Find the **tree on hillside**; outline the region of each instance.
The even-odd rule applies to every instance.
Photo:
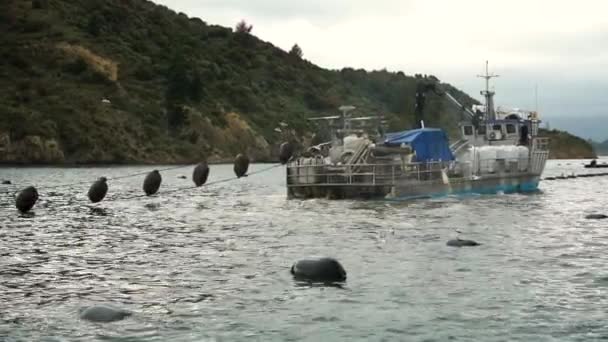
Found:
[[[189,80],[188,76],[189,72],[189,64],[181,54],[176,54],[171,63],[167,71],[166,80],[167,78],[166,99],[167,103],[172,103],[185,102],[189,93]]]
[[[87,31],[92,35],[96,37],[100,35],[101,33],[104,22],[103,17],[97,14],[94,14],[89,20],[87,26]]]
[[[248,24],[247,23],[245,20],[240,20],[242,21],[238,22],[235,28],[235,32],[237,33],[246,34],[250,34],[252,30],[253,26]]]
[[[17,2],[6,1],[2,1],[0,4],[0,26],[4,26],[1,24],[7,24],[11,26],[17,23],[19,15]]]
[[[290,51],[289,50],[289,55],[296,57],[301,59],[303,56],[303,52],[301,48],[300,48],[298,44],[294,44]]]
[[[201,102],[204,90],[202,78],[200,73],[198,70],[194,70],[191,77],[189,87],[189,94],[190,100],[196,103]]]
[[[32,0],[32,9],[46,9],[48,6],[48,0]]]
[[[165,95],[165,102],[167,118],[167,121],[171,129],[175,129],[180,127],[184,124],[186,116],[183,107],[188,100],[190,92],[189,81],[189,63],[183,56],[183,54],[176,53],[166,73],[167,85]]]

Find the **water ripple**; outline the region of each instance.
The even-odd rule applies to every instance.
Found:
[[[601,190],[608,182],[601,177],[542,183],[542,192],[531,195],[511,195],[452,197],[403,203],[369,201],[285,200],[284,171],[279,168],[247,178],[187,192],[163,195],[161,191],[190,185],[188,180],[177,179],[183,170],[164,172],[160,195],[123,201],[123,196],[141,193],[141,179],[112,180],[107,201],[93,205],[86,203],[86,184],[44,191],[44,186],[93,180],[100,176],[113,177],[147,170],[135,167],[109,168],[0,168],[0,179],[10,179],[14,185],[0,189],[0,341],[123,341],[310,340],[509,341],[586,340],[608,337],[604,323],[608,274],[605,270],[608,236],[604,222],[583,219],[587,213],[602,213],[608,198]],[[295,260],[312,254],[338,257],[349,274],[344,287],[313,286],[293,282],[288,269]],[[108,303],[135,312],[131,318],[112,324],[101,325],[78,320],[78,308],[97,303]],[[12,205],[14,191],[32,182],[40,188],[41,199],[31,214],[18,214]],[[454,249],[445,245],[446,240],[459,236],[483,243],[476,249]],[[576,162],[559,165],[551,160],[546,175],[581,173]],[[213,166],[210,181],[232,176],[231,165]]]

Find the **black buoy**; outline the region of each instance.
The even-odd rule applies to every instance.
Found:
[[[293,154],[293,146],[290,142],[285,142],[280,145],[279,158],[281,164],[286,164],[291,158]]]
[[[447,246],[456,247],[466,247],[479,246],[480,244],[475,241],[471,240],[465,240],[458,238],[457,239],[449,240],[446,244]]]
[[[235,159],[234,162],[234,171],[237,177],[240,178],[245,176],[247,172],[248,168],[250,162],[249,159],[246,155],[242,154],[238,154]]]
[[[88,197],[92,203],[97,203],[103,200],[107,193],[108,189],[107,180],[105,177],[101,177],[96,181],[92,184],[88,192]]]
[[[1,182],[3,183],[1,184],[6,185],[10,185],[12,184],[10,180],[5,180]]]
[[[346,280],[346,272],[340,263],[336,259],[325,257],[320,258],[310,258],[297,261],[291,268],[291,273],[295,279],[299,280],[317,282],[342,282]]]
[[[110,306],[104,305],[94,305],[96,306],[86,307],[80,309],[80,318],[86,320],[93,322],[107,323],[121,320],[132,315],[132,313],[128,311]]]
[[[159,190],[162,180],[161,174],[160,174],[158,170],[154,170],[148,174],[145,179],[143,185],[143,189],[147,196],[150,196],[154,194]]]
[[[193,172],[192,179],[196,186],[199,187],[205,184],[208,178],[208,177],[210,170],[206,162],[201,162],[194,168]]]
[[[607,215],[603,214],[588,214],[590,215],[586,215],[585,218],[588,219],[598,220],[607,219],[608,217]]]
[[[18,195],[16,199],[16,207],[20,212],[25,213],[32,209],[39,197],[38,193],[35,187],[31,186],[22,190]]]
[[[180,179],[187,179],[187,177],[182,175],[177,177]]]

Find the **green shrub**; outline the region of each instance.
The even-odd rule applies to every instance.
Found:
[[[183,126],[187,117],[187,114],[185,109],[182,105],[178,104],[170,104],[167,108],[167,121],[169,128],[174,130],[179,128]]]
[[[112,85],[113,83],[112,81],[108,79],[106,75],[96,70],[90,69],[87,70],[87,71],[82,74],[81,75],[81,80],[87,82],[95,84]]]
[[[300,59],[303,57],[303,52],[301,48],[300,48],[298,44],[294,44],[294,45],[289,52],[289,55]]]
[[[154,71],[152,70],[152,66],[148,65],[139,65],[133,74],[135,78],[141,81],[149,81],[153,79],[154,79],[155,75]]]
[[[85,60],[79,57],[71,61],[70,61],[64,65],[63,70],[68,73],[75,75],[79,75],[86,71],[88,69],[88,65]]]
[[[90,18],[87,25],[87,32],[93,36],[97,37],[98,36],[102,33],[102,29],[104,24],[104,19],[100,15],[96,14],[91,17]]]
[[[32,9],[46,9],[48,6],[48,0],[32,0]]]
[[[238,34],[249,34],[252,32],[253,26],[248,24],[247,23],[245,20],[240,20],[242,21],[238,22],[235,28],[235,32]]]
[[[35,33],[47,30],[52,26],[47,22],[43,20],[39,19],[30,18],[23,23],[22,28],[22,32],[27,33]]]

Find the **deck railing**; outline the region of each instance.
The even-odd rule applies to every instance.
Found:
[[[449,163],[444,162],[398,164],[371,164],[339,165],[311,164],[300,164],[294,162],[287,165],[287,185],[354,185],[387,186],[395,184],[396,180],[423,180],[441,177],[441,171],[449,167]]]
[[[500,159],[478,160],[471,162],[439,162],[417,163],[356,164],[338,165],[331,165],[323,164],[323,159],[308,159],[302,163],[296,161],[287,165],[287,186],[307,186],[311,185],[320,186],[348,185],[367,186],[393,186],[399,182],[442,181],[471,177],[483,174],[489,175],[503,173],[515,174],[528,172],[530,168],[530,160],[526,158],[515,158],[511,159]]]
[[[532,151],[549,151],[549,138],[540,137],[536,137],[532,139]]]
[[[477,176],[507,173],[511,174],[526,173],[539,174],[543,171],[549,152],[549,138],[534,137],[532,141],[531,149],[529,155],[523,158],[489,159],[482,160],[476,159],[466,162],[443,162],[409,163],[390,162],[375,164],[357,164],[327,165],[322,158],[312,158],[298,159],[287,165],[287,186],[336,186],[345,185],[368,186],[393,186],[398,183],[428,181],[449,181],[461,178],[466,179]]]

